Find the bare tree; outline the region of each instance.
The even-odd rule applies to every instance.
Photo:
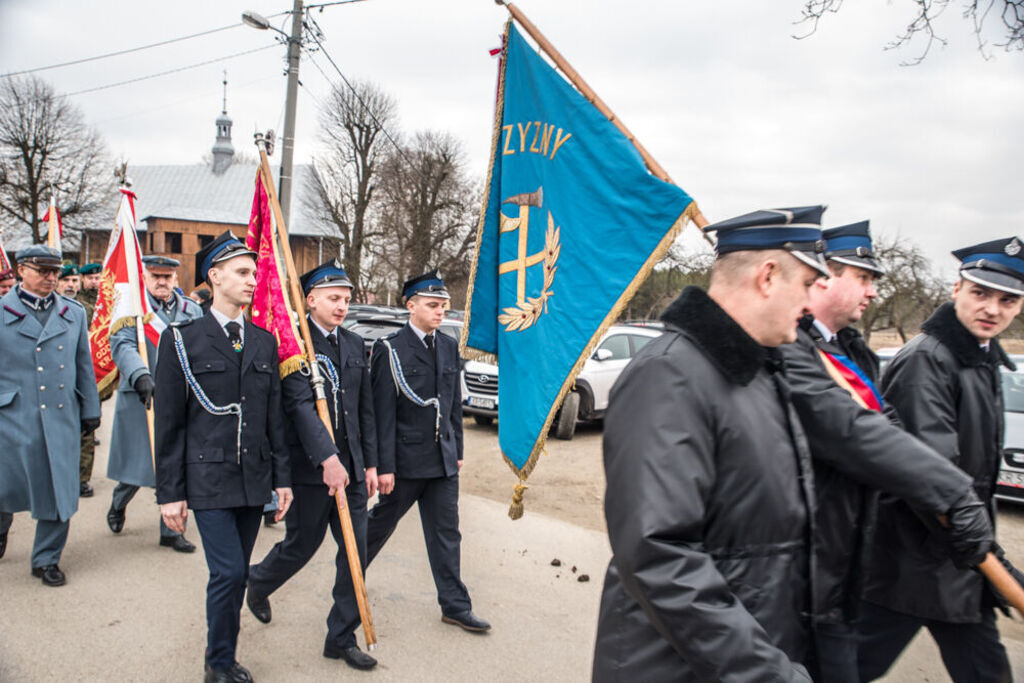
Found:
[[[960,0],[961,16],[970,22],[980,50],[984,56],[986,43],[982,35],[984,25],[997,14],[1002,23],[1003,37],[995,45],[1009,51],[1024,51],[1024,0]],[[903,63],[913,65],[923,61],[934,44],[947,45],[947,40],[936,31],[935,23],[938,17],[952,4],[952,0],[908,0],[916,8],[913,17],[902,33],[897,35],[885,48],[892,49],[906,46],[919,36],[925,41],[924,47],[918,56]],[[836,14],[841,8],[844,0],[805,0],[801,22],[810,26],[810,30],[799,38],[803,38],[814,33],[820,20],[827,14]]]
[[[57,94],[47,82],[34,76],[23,78],[7,78],[0,81],[0,221],[16,228],[29,229],[34,243],[45,242],[46,232],[40,219],[50,199],[51,188],[56,192],[58,208],[64,220],[65,230],[82,230],[108,206],[113,180],[103,141],[97,132],[86,125],[81,111],[64,97]]]
[[[382,193],[378,225],[380,232],[377,253],[391,274],[396,288],[406,276],[421,273],[432,267],[440,268],[451,291],[460,292],[467,280],[482,189],[471,184],[464,171],[465,157],[460,143],[450,134],[428,131],[416,134],[411,141],[390,154],[381,171]]]
[[[930,262],[924,255],[919,246],[907,240],[882,236],[874,240],[876,258],[887,273],[876,281],[878,297],[865,312],[861,320],[861,327],[866,340],[870,339],[871,333],[879,330],[893,328],[904,342],[919,330],[920,326],[942,302],[949,298],[950,287],[932,274]]]
[[[396,122],[396,106],[392,97],[370,82],[356,82],[352,89],[335,87],[320,113],[320,139],[324,151],[314,159],[313,189],[306,207],[317,218],[331,223],[337,228],[343,248],[345,270],[355,286],[355,297],[361,300],[368,281],[364,271],[364,263],[368,254],[368,241],[375,236],[368,221],[377,186],[379,169],[389,144],[384,135]]]

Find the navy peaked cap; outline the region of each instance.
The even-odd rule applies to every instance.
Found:
[[[1024,244],[1018,236],[991,241],[953,251],[952,254],[961,261],[960,276],[983,286],[1018,295],[1024,295]]]
[[[209,270],[217,263],[242,255],[248,255],[256,259],[257,253],[249,249],[229,231],[225,231],[214,240],[199,250],[195,258],[196,271],[195,276],[197,286],[206,282]]]
[[[318,266],[302,275],[300,281],[304,294],[308,295],[315,288],[340,286],[352,288],[353,284],[337,259],[333,259]]]
[[[427,273],[407,280],[403,286],[402,294],[407,302],[412,296],[418,295],[446,299],[450,299],[450,296],[446,289],[440,273],[435,269]]]
[[[738,251],[781,249],[788,251],[799,260],[828,278],[829,272],[822,255],[825,248],[820,225],[822,215],[826,208],[825,205],[759,210],[706,226],[704,232],[716,232],[716,251],[719,256]]]
[[[824,254],[826,259],[868,270],[878,275],[882,275],[886,271],[876,262],[870,231],[869,221],[866,220],[850,224],[827,229],[822,232],[826,245]]]

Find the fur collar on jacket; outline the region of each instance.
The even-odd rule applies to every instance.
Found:
[[[781,370],[781,357],[775,349],[767,349],[756,342],[715,302],[700,287],[688,286],[680,295],[662,314],[661,319],[685,332],[717,368],[734,384],[747,385],[767,363],[769,371]]]
[[[986,363],[1001,364],[1012,370],[1017,368],[1002,348],[997,339],[992,339],[988,350],[981,347],[977,340],[957,318],[953,302],[948,302],[941,305],[921,327],[922,332],[934,337],[951,351],[961,365],[968,367],[977,367]]]

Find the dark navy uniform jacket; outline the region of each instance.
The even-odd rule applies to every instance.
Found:
[[[175,349],[171,328],[161,334],[155,380],[156,388],[154,396],[157,488],[157,501],[163,503],[186,500],[191,509],[209,509],[264,505],[271,500],[271,489],[291,485],[291,473],[284,431],[277,344],[273,335],[247,321],[244,327],[244,346],[241,353],[234,352],[223,328],[209,312],[200,319],[176,325],[181,334],[193,374],[212,404],[223,406],[238,402],[241,407],[241,443],[237,446],[238,416],[230,415],[216,416],[205,410],[187,383]]]
[[[336,416],[332,381],[326,372],[321,368],[332,425],[336,424],[333,442],[324,428],[315,407],[315,399],[308,377],[298,371],[289,375],[282,381],[285,408],[289,418],[287,426],[287,442],[291,457],[292,482],[296,484],[323,484],[321,463],[336,452],[353,481],[364,481],[364,468],[377,467],[377,438],[370,375],[362,339],[354,333],[338,327],[339,352],[335,352],[328,339],[310,322],[310,331],[315,352],[330,359],[340,380],[336,395],[340,419]]]
[[[425,345],[408,324],[386,338],[397,353],[408,386],[422,399],[440,398],[440,428],[435,442],[435,411],[433,406],[420,407],[398,392],[392,374],[388,351],[380,339],[374,345],[371,360],[371,373],[378,442],[379,474],[393,473],[400,478],[430,478],[456,475],[463,452],[462,415],[458,349],[455,341],[439,331],[435,331],[436,362]]]

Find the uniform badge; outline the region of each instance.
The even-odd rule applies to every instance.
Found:
[[[1020,253],[1022,249],[1022,245],[1020,241],[1015,237],[1004,247],[1005,253],[1010,256],[1016,256]]]

